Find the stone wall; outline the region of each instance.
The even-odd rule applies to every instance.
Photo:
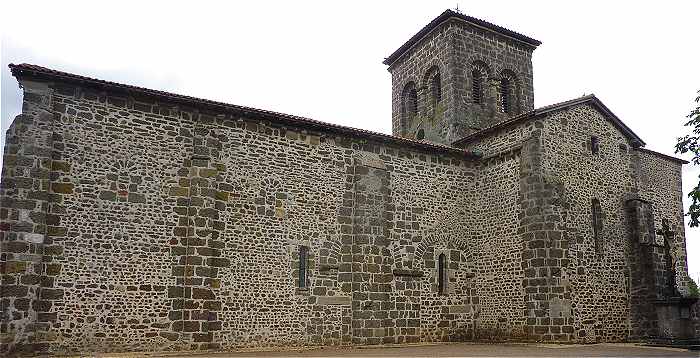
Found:
[[[670,244],[676,272],[677,272],[676,283],[681,294],[688,295],[687,289],[689,277],[687,273],[687,255],[685,243],[685,229],[683,205],[682,180],[682,163],[649,151],[639,151],[639,164],[634,168],[638,171],[637,182],[640,197],[652,203],[654,214],[654,227],[663,231],[664,223],[666,219],[668,227],[673,233]],[[663,234],[657,236],[657,244],[663,245]],[[657,185],[662,182],[665,185]]]
[[[525,325],[523,295],[524,272],[521,257],[522,241],[516,219],[521,211],[519,179],[521,174],[521,160],[519,150],[509,151],[484,159],[480,169],[476,189],[478,196],[473,203],[472,213],[480,219],[471,230],[470,247],[474,278],[473,293],[471,299],[476,315],[473,339],[490,340],[522,339]]]
[[[475,329],[505,326],[517,319],[518,265],[512,252],[514,228],[490,227],[495,214],[501,222],[515,215],[516,196],[506,184],[518,175],[511,157],[483,166],[453,154],[406,149],[356,138],[331,135],[224,113],[212,113],[141,98],[61,84],[39,86],[42,94],[34,96],[29,82],[25,80],[25,112],[12,124],[3,171],[3,223],[10,229],[3,235],[3,318],[3,345],[3,349],[47,350],[55,353],[137,350],[176,350],[295,345],[416,342],[476,337]],[[447,294],[437,293],[436,258],[441,253],[448,253],[449,281]],[[307,287],[298,288],[299,246],[309,247]],[[503,245],[488,242],[492,235],[505,235]],[[494,269],[514,272],[513,276],[494,275]],[[502,181],[491,181],[485,175],[501,175]],[[501,208],[495,197],[514,205]],[[499,310],[505,303],[511,307],[506,313]],[[30,159],[40,154],[48,160]]]
[[[19,79],[25,91],[23,113],[11,124],[5,154],[1,191],[2,351],[47,351],[53,353],[225,349],[249,347],[370,344],[478,340],[521,340],[571,342],[619,341],[651,334],[659,319],[649,307],[665,277],[663,244],[643,252],[641,240],[632,231],[628,200],[651,203],[656,228],[648,237],[671,237],[679,290],[685,290],[685,254],[680,203],[680,166],[677,161],[635,148],[594,106],[583,104],[515,123],[473,139],[465,148],[483,153],[481,158],[412,142],[376,141],[365,136],[313,130],[297,123],[269,120],[230,110],[214,110],[160,101],[155,98],[63,82],[32,81],[32,77]],[[600,147],[594,155],[591,145],[594,135]],[[440,257],[444,258],[445,274],[440,276]],[[646,260],[662,265],[647,268]],[[653,182],[671,183],[658,189]]]
[[[628,200],[635,198],[653,203],[652,215],[659,231],[664,217],[673,232],[671,255],[675,261],[676,281],[679,291],[684,292],[687,274],[680,192],[680,162],[648,151],[634,149],[628,139],[601,113],[591,105],[577,105],[539,119],[525,120],[471,139],[466,145],[466,149],[480,151],[486,158],[497,157],[505,153],[520,152],[520,229],[522,244],[523,286],[526,308],[525,339],[586,342],[617,341],[658,335],[655,308],[652,301],[660,298],[663,283],[667,278],[663,245],[664,234],[652,229],[657,241],[652,249],[642,244],[631,230],[632,224],[628,211]],[[595,155],[591,147],[592,137],[596,137],[598,149]],[[661,182],[671,184],[667,186],[654,185]],[[594,218],[594,201],[598,211]]]
[[[62,148],[60,143],[54,144],[54,116],[52,110],[52,91],[46,84],[27,82],[24,86],[24,100],[22,113],[16,117],[7,132],[3,163],[2,182],[0,189],[0,272],[2,276],[0,291],[1,320],[0,325],[0,353],[12,348],[20,352],[46,348],[41,342],[52,339],[51,324],[56,320],[57,302],[63,295],[63,289],[56,286],[56,277],[61,271],[61,266],[54,263],[53,258],[62,254],[62,246],[55,243],[50,236],[54,234],[60,218],[57,214],[63,209],[60,204],[64,194],[72,189],[70,185],[50,180],[58,173],[66,169],[65,163],[53,162],[51,153]]]
[[[565,211],[565,222],[568,245],[560,281],[565,290],[566,309],[571,311],[571,318],[567,318],[567,325],[574,327],[570,339],[582,342],[611,341],[621,341],[626,339],[629,331],[629,278],[628,257],[635,254],[630,248],[625,211],[626,201],[635,190],[635,185],[632,172],[629,140],[602,114],[590,105],[579,105],[552,115],[544,121],[544,132],[543,141],[545,152],[544,170],[547,176],[561,185],[564,191],[562,206]],[[592,137],[597,137],[599,148],[596,154],[591,147]],[[598,218],[594,218],[594,201],[600,210]]]

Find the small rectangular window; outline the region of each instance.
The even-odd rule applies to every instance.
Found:
[[[599,149],[600,145],[599,142],[599,138],[595,136],[592,136],[591,139],[591,150],[594,155],[599,153]]]
[[[298,282],[298,288],[307,288],[307,269],[308,251],[308,247],[304,246],[299,246],[299,259]]]

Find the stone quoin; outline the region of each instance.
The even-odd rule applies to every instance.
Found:
[[[482,340],[505,340],[583,343],[657,339],[689,339],[699,334],[698,309],[689,296],[681,185],[682,160],[644,149],[645,143],[593,94],[535,110],[531,55],[541,42],[484,21],[448,9],[383,61],[392,75],[392,136],[279,113],[206,100],[95,79],[28,64],[9,65],[24,92],[23,108],[8,130],[3,160],[0,217],[1,322],[0,352],[68,354],[86,352],[207,350],[249,347],[382,344]]]

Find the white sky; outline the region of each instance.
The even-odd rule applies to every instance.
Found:
[[[700,29],[697,25],[700,1],[466,1],[254,1],[242,2],[186,1],[35,1],[7,1],[0,4],[1,79],[2,146],[8,125],[21,108],[21,94],[6,64],[26,62],[88,76],[209,99],[306,116],[319,120],[382,132],[391,133],[391,78],[381,61],[442,11],[459,3],[460,11],[543,41],[533,55],[535,107],[594,93],[646,142],[649,149],[672,155],[675,138],[685,131],[682,126],[700,86]],[[689,272],[700,280],[700,229],[687,229]],[[684,173],[684,194],[693,188],[700,170],[688,166]]]

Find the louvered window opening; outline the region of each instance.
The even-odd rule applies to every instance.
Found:
[[[506,78],[501,79],[500,87],[501,103],[500,102],[501,108],[501,112],[506,113],[510,113],[511,108],[510,107],[510,90],[511,86],[510,81]]]
[[[442,98],[441,83],[441,78],[439,73],[437,73],[433,76],[432,81],[432,93],[433,99],[435,103],[439,103],[440,102]]]
[[[406,109],[410,118],[415,117],[417,114],[417,92],[415,88],[411,88],[408,92],[407,101],[406,106],[408,107]]]
[[[473,103],[477,104],[481,104],[483,100],[483,79],[481,73],[477,70],[472,71],[472,99]]]

